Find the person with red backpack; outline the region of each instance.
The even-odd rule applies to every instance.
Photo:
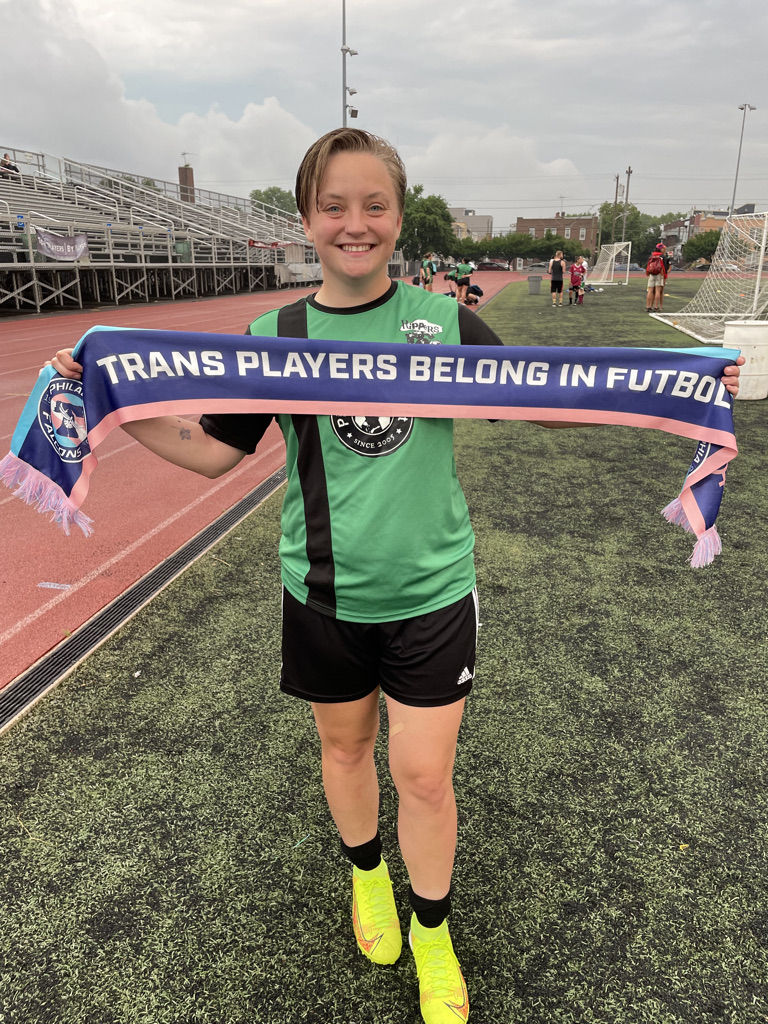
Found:
[[[647,283],[646,306],[646,312],[660,312],[663,306],[663,292],[668,270],[664,259],[665,247],[663,243],[658,243],[648,260],[646,268]]]

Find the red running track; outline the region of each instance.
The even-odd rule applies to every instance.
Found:
[[[69,537],[0,486],[0,575],[3,597],[0,613],[0,688],[4,687],[241,499],[285,462],[281,434],[274,423],[254,454],[225,476],[213,481],[162,462],[118,429],[112,432],[98,448],[98,466],[84,510],[94,521],[95,533],[87,540],[77,528]],[[121,308],[103,307],[85,312],[39,314],[0,321],[0,458],[8,451],[14,428],[42,364],[59,349],[72,346],[90,328],[97,325],[240,334],[258,314],[290,302],[316,289],[286,289],[281,291]],[[473,276],[484,290],[483,303],[520,275],[500,272],[479,272]]]

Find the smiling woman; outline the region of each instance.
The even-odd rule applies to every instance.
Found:
[[[389,287],[387,268],[401,229],[406,185],[405,169],[397,153],[382,140],[356,129],[342,129],[330,133],[308,152],[298,172],[296,184],[296,200],[308,240],[314,244],[324,269],[324,281],[317,298],[321,304],[336,307],[354,306],[378,299]],[[342,138],[345,149],[336,148]]]
[[[468,995],[448,929],[457,822],[452,772],[464,703],[473,686],[478,621],[472,528],[454,464],[452,419],[365,415],[365,409],[324,416],[282,413],[277,417],[286,442],[286,477],[280,549],[283,590],[282,691],[310,703],[321,743],[323,785],[350,866],[353,897],[352,930],[362,953],[375,964],[394,964],[402,949],[401,928],[378,828],[379,794],[374,751],[379,725],[380,693],[384,695],[390,723],[389,766],[399,799],[398,841],[409,876],[410,927],[425,1024],[454,1024],[469,1017]],[[382,140],[358,129],[333,130],[310,147],[298,173],[296,196],[307,237],[315,246],[324,270],[320,292],[254,319],[248,334],[278,340],[281,352],[286,338],[394,343],[416,347],[475,345],[501,347],[501,341],[482,319],[450,299],[388,279],[387,268],[401,228],[406,173],[395,150]],[[205,414],[198,424],[169,415],[124,424],[125,431],[166,460],[211,477],[223,475],[256,449],[272,418],[265,414]],[[83,368],[62,350],[52,364],[65,377],[79,377]],[[390,379],[389,365],[363,360],[357,370],[367,378]],[[257,353],[241,353],[243,370],[256,366]]]
[[[389,284],[387,269],[400,231],[402,220],[397,198],[388,170],[379,158],[371,155],[345,152],[334,155],[328,162],[314,202],[302,218],[307,239],[314,244],[324,269],[324,281],[316,299],[324,305],[337,307],[356,306],[376,299],[386,291]]]

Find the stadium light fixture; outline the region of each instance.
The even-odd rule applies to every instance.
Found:
[[[745,125],[746,115],[748,110],[756,111],[757,107],[744,102],[744,104],[739,105],[738,109],[743,111],[742,125],[741,130],[734,185],[733,193],[729,216],[733,217],[735,207],[736,193],[738,178],[741,153]]]
[[[354,95],[356,90],[347,87],[346,76],[346,63],[347,57],[358,55],[357,51],[346,45],[346,0],[342,0],[342,44],[341,48],[342,58],[342,122],[344,127],[347,127],[347,110],[349,109],[351,117],[357,117],[357,110],[348,106],[347,101],[347,94]]]

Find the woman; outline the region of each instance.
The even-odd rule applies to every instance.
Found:
[[[398,840],[410,881],[410,940],[419,978],[421,1014],[426,1024],[455,1024],[470,1017],[467,991],[447,926],[458,821],[452,778],[458,732],[475,671],[477,616],[472,528],[454,466],[452,420],[402,417],[281,415],[277,417],[286,441],[286,484],[280,549],[283,590],[282,690],[311,704],[320,740],[324,791],[352,871],[352,929],[361,952],[375,964],[394,964],[402,950],[401,927],[378,828],[379,790],[374,758],[382,691],[389,721],[389,767],[398,795]],[[324,271],[319,292],[257,318],[249,327],[251,335],[324,339],[418,342],[420,325],[430,323],[424,343],[500,345],[497,335],[465,305],[388,278],[387,268],[401,229],[406,183],[405,170],[396,151],[384,141],[356,128],[332,130],[309,149],[297,174],[296,199],[307,238],[315,246]],[[173,416],[127,423],[122,428],[162,458],[213,478],[227,472],[254,450],[272,417],[255,415],[204,415],[199,423]],[[65,377],[79,377],[83,368],[63,349],[52,364]]]

